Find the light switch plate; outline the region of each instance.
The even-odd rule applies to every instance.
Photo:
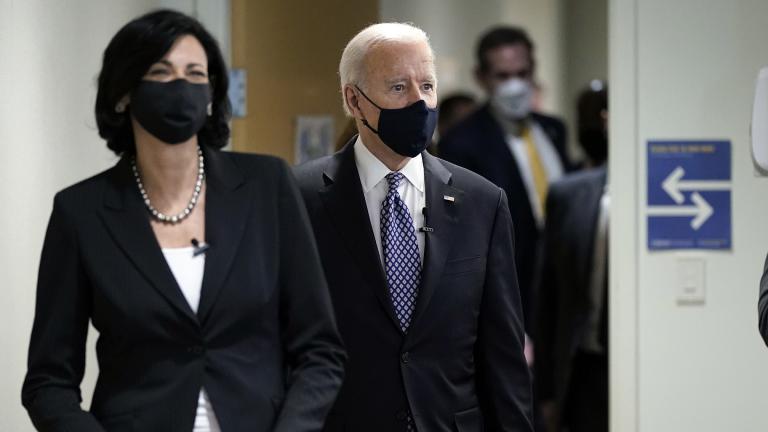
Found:
[[[706,276],[705,261],[700,258],[686,258],[684,259],[679,259],[677,263],[678,274],[677,289],[677,303],[680,305],[701,305],[705,304],[705,286]]]

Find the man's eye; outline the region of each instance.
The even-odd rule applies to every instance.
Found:
[[[393,86],[392,89],[399,92],[404,90],[405,88],[405,86],[401,84],[397,84]]]
[[[432,91],[434,89],[434,85],[430,83],[427,83],[423,85],[423,88],[427,91]]]

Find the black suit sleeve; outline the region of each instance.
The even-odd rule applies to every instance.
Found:
[[[535,366],[535,373],[537,400],[548,401],[552,399],[555,394],[553,373],[554,369],[554,356],[555,336],[557,325],[558,290],[556,276],[558,237],[557,227],[561,226],[560,213],[558,208],[557,191],[551,188],[546,203],[546,212],[547,216],[544,234],[543,258],[541,280],[536,303]]]
[[[767,256],[762,278],[760,284],[759,307],[759,326],[760,332],[766,344],[768,345],[768,258]]]
[[[346,357],[335,322],[329,293],[314,238],[310,228],[308,216],[295,182],[286,165],[281,163],[279,250],[281,288],[280,311],[283,343],[291,373],[288,384],[288,390],[274,432],[289,432],[320,431],[342,383],[344,362]]]
[[[91,414],[80,408],[81,397],[79,385],[83,377],[85,364],[85,346],[87,335],[91,300],[90,287],[81,265],[74,225],[64,208],[61,196],[56,196],[45,239],[39,270],[35,316],[29,350],[28,369],[22,390],[22,400],[36,429],[40,431],[67,431],[98,432],[104,430]]]
[[[513,227],[505,193],[499,189],[499,196],[488,254],[486,278],[479,320],[479,327],[476,351],[478,374],[478,392],[487,430],[500,431],[533,431],[530,373],[524,356],[524,336],[521,303],[514,260]]]

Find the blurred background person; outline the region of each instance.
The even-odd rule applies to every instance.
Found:
[[[562,176],[571,167],[566,152],[566,127],[559,119],[532,112],[535,70],[534,44],[522,28],[504,26],[491,29],[480,38],[476,50],[476,79],[486,93],[488,100],[482,107],[441,137],[438,148],[441,157],[484,176],[506,192],[514,225],[517,266],[527,334],[532,334],[533,293],[534,278],[537,273],[539,251],[538,246],[540,231],[544,225],[544,205],[549,184]]]
[[[578,130],[579,142],[587,157],[586,165],[593,168],[569,175],[552,184],[548,196],[543,265],[538,301],[536,342],[535,346],[537,395],[548,432],[599,432],[608,430],[608,229],[610,200],[606,184],[608,98],[606,86],[600,81],[593,81],[578,97]]]
[[[465,93],[453,93],[442,99],[438,105],[438,111],[439,113],[437,125],[437,138],[443,137],[449,130],[468,116],[477,109],[477,104],[475,99],[471,94]],[[432,155],[438,155],[437,141],[433,140],[428,150]]]
[[[438,106],[439,110],[439,114],[437,127],[438,137],[442,137],[446,135],[449,130],[473,113],[477,108],[477,103],[474,97],[468,93],[452,93],[442,99]]]
[[[112,168],[56,194],[40,262],[36,308],[22,399],[36,429],[43,431],[291,431],[319,431],[341,384],[344,354],[334,321],[329,296],[305,210],[287,166],[277,158],[221,152],[229,136],[230,105],[227,99],[227,71],[217,43],[197,20],[173,11],[155,11],[129,22],[113,37],[104,53],[95,105],[99,133],[121,160]],[[85,346],[89,321],[98,330],[97,355],[100,372],[89,412],[81,408],[80,386],[85,366]]]
[[[583,168],[593,168],[602,166],[607,162],[608,118],[608,96],[606,83],[601,80],[595,79],[580,93],[577,102],[577,126],[578,142],[585,154]]]

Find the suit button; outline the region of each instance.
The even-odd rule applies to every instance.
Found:
[[[187,348],[187,352],[197,355],[199,355],[203,353],[205,351],[203,347],[199,345],[195,345]]]
[[[410,355],[407,351],[401,354],[401,360],[403,364],[408,364],[410,360]]]

